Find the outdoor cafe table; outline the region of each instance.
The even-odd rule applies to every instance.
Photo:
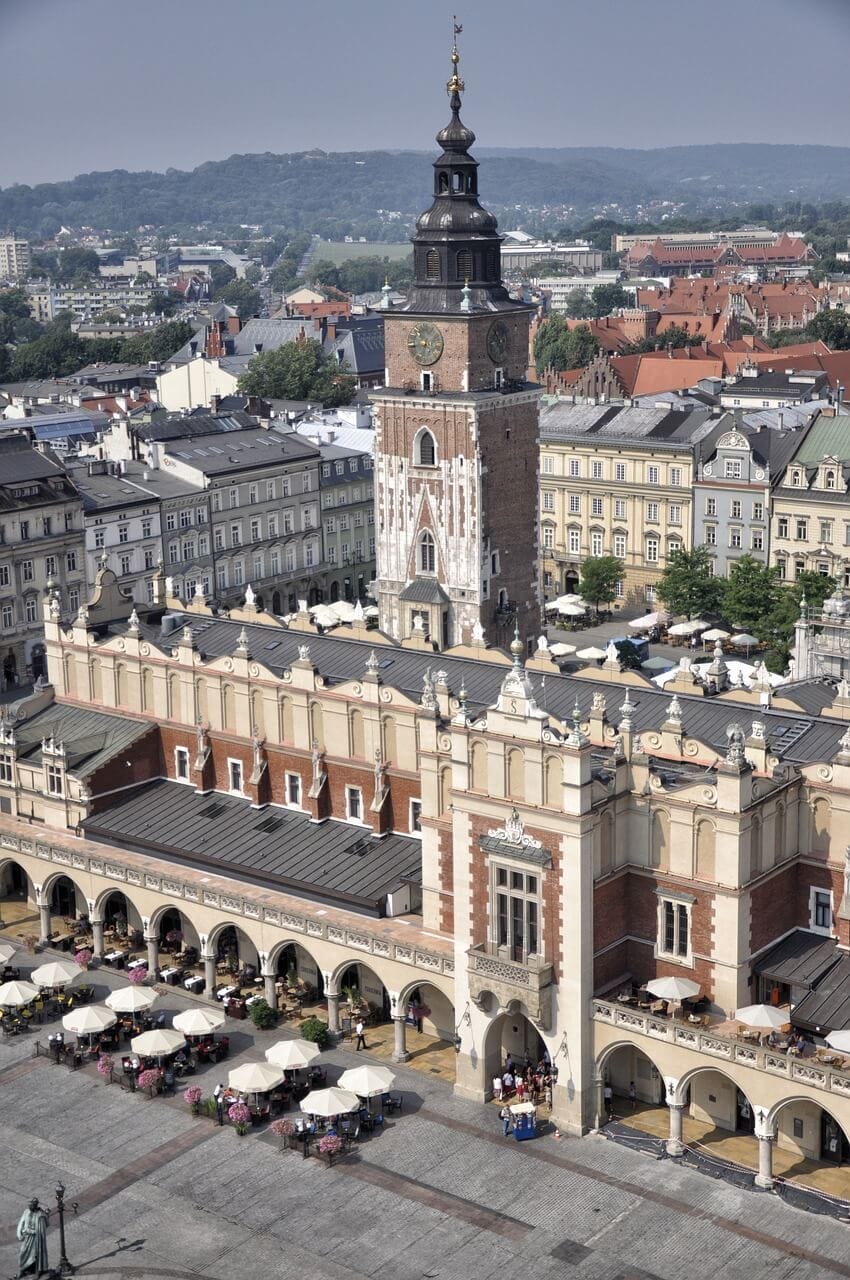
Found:
[[[124,960],[125,952],[118,950],[107,952],[104,956],[104,963],[108,965],[115,965],[120,967]]]
[[[225,1002],[231,996],[239,991],[239,986],[235,985],[230,985],[219,989],[216,993],[216,998],[220,1001]]]
[[[184,980],[183,984],[185,989],[196,992],[202,990],[205,984],[205,978],[201,975],[193,975]]]
[[[170,985],[176,985],[178,979],[182,973],[182,969],[176,966],[172,966],[161,971],[161,979]]]
[[[128,971],[142,967],[146,967],[147,961],[144,959],[139,958],[128,963],[126,967]]]

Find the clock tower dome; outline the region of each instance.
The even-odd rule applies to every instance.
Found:
[[[478,165],[469,150],[476,136],[460,120],[459,56],[455,44],[448,88],[452,119],[436,136],[442,152],[434,164],[434,202],[418,219],[414,236],[414,281],[403,306],[385,312],[386,386],[372,392],[376,435],[377,594],[381,628],[400,640],[423,631],[441,648],[467,643],[483,635],[489,643],[507,648],[517,626],[523,639],[539,630],[537,579],[538,388],[526,380],[532,307],[511,299],[501,280],[500,243],[495,217],[478,202]]]

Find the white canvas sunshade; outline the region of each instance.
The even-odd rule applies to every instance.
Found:
[[[360,1067],[348,1069],[340,1077],[338,1083],[339,1087],[345,1090],[350,1090],[360,1097],[372,1097],[381,1095],[391,1087],[395,1080],[395,1074],[386,1067],[379,1065],[365,1065]]]
[[[675,976],[654,979],[646,984],[646,991],[660,999],[677,1002],[697,996],[701,989],[700,984],[688,979]]]
[[[283,1070],[298,1070],[304,1068],[320,1054],[321,1050],[317,1044],[298,1038],[277,1042],[265,1051],[265,1059],[271,1064]]]
[[[606,657],[606,650],[593,646],[576,651],[576,655],[579,659],[590,660],[600,660]]]
[[[556,642],[549,646],[549,650],[552,655],[556,657],[566,657],[576,652],[575,646],[560,642]]]
[[[790,1022],[790,1014],[788,1010],[782,1010],[770,1005],[758,1004],[737,1009],[735,1013],[735,1020],[753,1028],[762,1029],[778,1029]]]
[[[40,987],[55,987],[67,985],[72,982],[82,974],[83,970],[75,962],[67,960],[59,960],[46,963],[33,970],[30,980]]]
[[[27,1004],[40,995],[40,989],[31,982],[15,980],[0,984],[0,1007],[19,1007]]]
[[[665,625],[669,620],[669,614],[665,611],[661,610],[648,614],[636,619],[629,621],[628,628],[635,630],[650,630],[657,626]]]
[[[16,948],[11,944],[3,942],[0,942],[0,963],[7,964],[12,960],[16,952]]]
[[[850,1030],[846,1029],[831,1031],[825,1038],[827,1045],[840,1052],[850,1053]]]
[[[328,1117],[349,1113],[359,1108],[360,1102],[356,1094],[340,1087],[336,1086],[324,1089],[312,1091],[299,1102],[300,1110],[306,1114]]]
[[[702,633],[702,641],[707,641],[714,642],[719,640],[722,641],[730,638],[730,633],[720,628],[713,628]]]
[[[283,1082],[284,1078],[283,1070],[266,1062],[251,1062],[242,1064],[228,1073],[228,1083],[230,1088],[244,1093],[254,1093],[265,1092],[274,1088]]]
[[[173,1027],[185,1035],[197,1036],[209,1034],[224,1025],[225,1019],[224,1012],[211,1008],[190,1008],[173,1017],[172,1022]]]
[[[184,1046],[185,1042],[184,1033],[168,1028],[159,1028],[143,1033],[131,1039],[131,1046],[134,1053],[140,1056],[149,1057],[159,1057],[176,1052]]]
[[[135,1013],[149,1009],[157,999],[157,993],[149,988],[134,986],[127,986],[118,989],[106,997],[105,1004],[111,1009],[120,1013]]]
[[[92,1035],[108,1029],[116,1023],[117,1017],[114,1012],[100,1005],[92,1005],[73,1010],[65,1014],[62,1019],[63,1028],[75,1035]]]

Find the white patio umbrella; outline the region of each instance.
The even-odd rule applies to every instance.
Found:
[[[188,1009],[173,1017],[172,1024],[175,1029],[188,1036],[200,1036],[209,1034],[224,1025],[225,1015],[222,1010],[201,1008]]]
[[[341,621],[346,622],[351,621],[355,616],[355,605],[351,602],[344,600],[337,600],[331,607],[333,611]]]
[[[320,1054],[321,1050],[317,1044],[296,1038],[291,1040],[284,1040],[277,1042],[266,1050],[264,1055],[267,1061],[277,1067],[284,1070],[298,1070],[304,1068]]]
[[[284,1076],[283,1070],[266,1062],[247,1062],[230,1071],[228,1075],[228,1084],[231,1089],[246,1093],[255,1093],[266,1092],[274,1088],[283,1082]]]
[[[669,620],[670,615],[664,610],[659,610],[632,620],[628,624],[629,628],[636,630],[650,630],[657,626],[665,625]]]
[[[569,603],[564,605],[559,609],[559,613],[565,616],[574,617],[583,616],[587,611],[586,606],[575,603]]]
[[[335,1086],[326,1089],[314,1090],[301,1100],[299,1104],[300,1110],[306,1114],[328,1117],[349,1113],[359,1108],[359,1099],[356,1094],[343,1088]]]
[[[379,617],[379,610],[377,606],[368,606],[363,609],[363,617],[367,619]]]
[[[65,1014],[62,1019],[63,1028],[75,1035],[93,1035],[108,1029],[116,1023],[117,1017],[114,1012],[102,1006],[92,1005],[72,1010]]]
[[[382,1095],[391,1087],[395,1080],[395,1074],[386,1067],[372,1064],[349,1069],[342,1073],[338,1082],[338,1087],[345,1090],[350,1090],[360,1097],[372,1097]]]
[[[127,986],[116,990],[106,997],[105,1004],[114,1011],[120,1013],[136,1013],[150,1008],[158,997],[157,992],[148,988],[135,986]]]
[[[691,635],[701,631],[707,630],[709,625],[706,621],[699,620],[690,620],[675,624],[668,629],[668,633],[672,635]]]
[[[16,980],[0,984],[0,1007],[20,1007],[29,1003],[41,994],[39,988],[31,982]]]
[[[646,991],[657,998],[678,1003],[685,999],[689,999],[699,994],[701,989],[700,984],[688,979],[675,976],[654,979],[646,984]]]
[[[666,671],[678,665],[675,661],[661,656],[654,656],[640,663],[642,669],[655,672]]]
[[[745,648],[748,656],[750,648],[759,644],[759,639],[748,633],[740,633],[731,636],[731,643],[737,648]]]
[[[556,657],[565,657],[576,652],[576,647],[565,643],[557,642],[549,646],[549,650],[552,655]]]
[[[591,646],[577,651],[576,655],[579,659],[588,660],[600,660],[606,657],[606,651],[596,646]]]
[[[321,604],[313,607],[310,611],[316,624],[326,628],[330,628],[339,624],[340,618],[334,609],[327,605]]]
[[[83,970],[75,962],[66,960],[59,960],[45,963],[34,970],[30,976],[32,982],[36,983],[40,987],[59,987],[69,984],[82,974]]]
[[[0,963],[4,964],[8,964],[12,959],[16,953],[16,949],[14,945],[7,943],[0,943]]]
[[[827,1044],[832,1048],[840,1052],[850,1053],[850,1030],[846,1029],[841,1029],[830,1032],[825,1038]]]
[[[789,1023],[790,1015],[788,1011],[783,1012],[772,1005],[758,1004],[737,1009],[735,1013],[735,1020],[747,1026],[760,1029],[777,1029]]]
[[[730,638],[730,633],[720,628],[714,628],[702,632],[702,638],[703,642],[711,642],[722,641]]]
[[[131,1039],[131,1048],[136,1055],[147,1057],[160,1057],[176,1052],[185,1045],[185,1037],[184,1033],[168,1028],[157,1028],[140,1034]]]

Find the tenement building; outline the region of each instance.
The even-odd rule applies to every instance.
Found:
[[[529,658],[520,636],[536,606],[519,611],[508,653],[489,643],[480,592],[465,614],[456,579],[433,571],[449,615],[448,636],[433,621],[400,637],[367,628],[361,617],[325,635],[303,610],[287,625],[260,610],[252,594],[225,617],[199,598],[184,608],[156,573],[152,603],[129,601],[105,565],[92,596],[69,625],[53,590],[44,599],[49,683],[5,712],[0,730],[0,886],[46,940],[58,915],[88,915],[96,954],[103,954],[105,926],[120,912],[155,969],[168,934],[177,931],[198,953],[201,979],[211,995],[223,954],[256,971],[270,1002],[281,974],[308,983],[334,1032],[341,1026],[343,988],[364,994],[375,1018],[393,1022],[396,1060],[408,1057],[406,1014],[414,998],[425,1012],[417,1062],[437,1040],[455,1044],[457,1092],[483,1101],[510,1052],[519,1061],[548,1054],[555,1072],[553,1120],[577,1134],[603,1121],[603,1085],[669,1111],[669,1151],[681,1155],[685,1114],[721,1131],[755,1134],[754,1177],[770,1186],[775,1148],[817,1161],[846,1161],[850,1128],[850,1071],[822,1045],[826,1033],[850,1025],[850,860],[850,689],[801,680],[772,691],[762,669],[749,689],[732,684],[720,650],[701,679],[686,659],[664,690],[621,666],[613,645],[604,663],[563,676],[543,640]],[[439,392],[397,403],[390,389],[376,400],[383,426],[392,417],[392,467],[378,450],[376,464],[408,503],[437,501],[443,480],[408,479],[417,414],[425,415],[437,450],[453,449],[454,478],[483,466],[484,408],[511,431],[513,404]],[[742,1034],[734,1012],[761,1001],[780,1007],[810,1041],[805,1056]],[[641,995],[652,978],[687,978],[702,1001],[698,1012]],[[379,558],[383,621],[402,618],[398,577]],[[446,288],[447,319],[432,303],[433,327],[467,324]],[[452,507],[425,529],[446,549]],[[518,486],[514,501],[531,527],[535,499]],[[527,536],[521,580],[534,580],[534,539]],[[521,391],[515,408],[523,423],[534,402]],[[483,543],[478,524],[469,532],[477,556]],[[452,247],[437,241],[441,273]],[[488,493],[479,475],[468,493]]]

